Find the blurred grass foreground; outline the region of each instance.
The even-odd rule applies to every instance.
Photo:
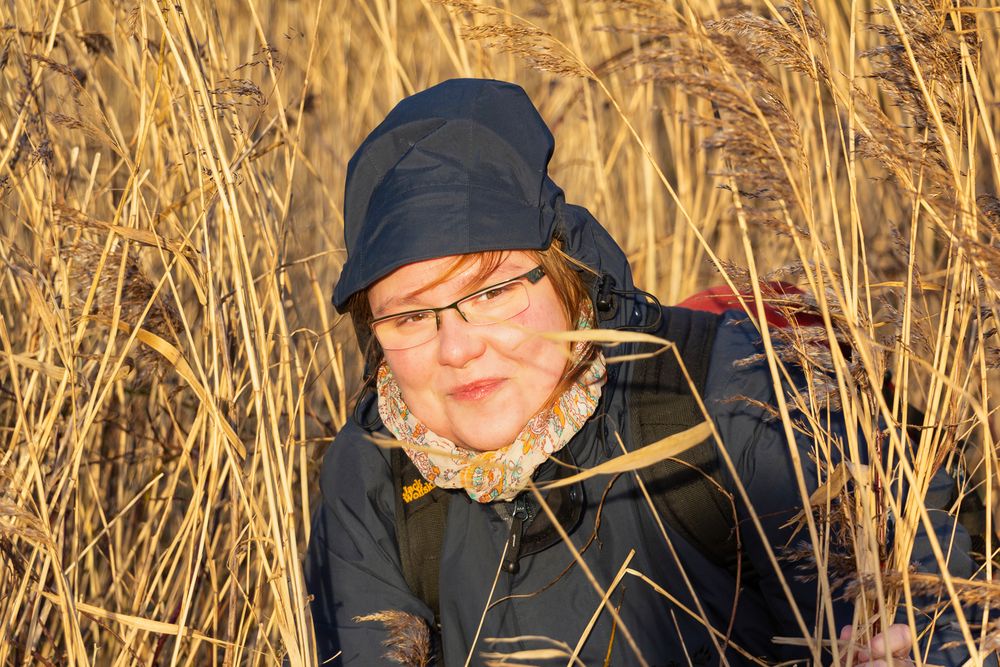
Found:
[[[807,418],[837,404],[867,437],[849,445],[851,457],[878,446],[887,466],[853,471],[854,485],[835,484],[817,515],[807,517],[825,597],[835,576],[853,580],[861,622],[909,594],[908,549],[932,472],[945,465],[961,482],[952,506],[997,506],[997,313],[1000,291],[1000,46],[1000,4],[995,0],[793,0],[786,5],[744,0],[492,0],[496,5],[450,0],[168,0],[5,0],[0,6],[0,657],[2,665],[316,664],[301,566],[320,456],[348,416],[360,369],[351,328],[328,305],[342,260],[342,186],[347,160],[361,139],[401,97],[455,75],[515,80],[529,91],[557,138],[552,174],[572,202],[587,206],[628,250],[640,284],[671,304],[708,285],[726,282],[761,299],[760,283],[777,279],[798,284],[807,295],[782,307],[819,314],[823,326],[790,330],[771,343],[778,361],[804,364],[814,390],[775,409],[782,419],[795,407]],[[993,512],[964,515],[979,533],[984,579],[992,578]],[[827,558],[834,514],[846,529],[855,558],[839,566]],[[910,495],[888,551],[879,541],[906,476]],[[970,617],[966,639],[989,650],[997,629]],[[960,585],[938,580],[945,604],[963,595]],[[880,391],[889,373],[896,391]]]

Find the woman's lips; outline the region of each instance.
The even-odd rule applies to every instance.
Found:
[[[477,401],[487,397],[497,391],[505,381],[503,378],[490,378],[457,386],[447,393],[452,399],[460,401]]]

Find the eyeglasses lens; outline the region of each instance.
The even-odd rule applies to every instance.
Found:
[[[530,304],[527,289],[522,280],[517,280],[484,289],[462,300],[451,306],[459,311],[464,320],[470,324],[480,326],[493,324],[509,320],[526,310]],[[383,348],[387,350],[400,350],[418,346],[434,338],[437,333],[437,319],[435,311],[427,310],[401,314],[400,316],[378,321],[373,326],[374,332]]]

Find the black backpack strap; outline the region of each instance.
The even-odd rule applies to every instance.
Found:
[[[709,439],[678,456],[641,469],[639,473],[663,519],[678,531],[708,559],[735,574],[739,555],[733,504],[723,486],[720,466],[714,441]],[[634,365],[629,403],[632,441],[645,446],[696,425],[704,419],[673,352],[668,350],[656,356],[640,360]],[[680,308],[663,308],[663,320],[657,335],[674,343],[699,393],[703,392],[720,315]]]
[[[429,606],[434,613],[436,626],[440,625],[439,583],[440,558],[450,493],[424,480],[419,471],[402,449],[393,448],[391,452],[392,473],[396,506],[395,511],[396,534],[404,579],[412,592]]]

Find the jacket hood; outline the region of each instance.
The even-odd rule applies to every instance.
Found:
[[[562,190],[548,177],[547,168],[555,144],[552,135],[521,86],[496,80],[452,79],[402,100],[360,145],[348,165],[344,210],[347,259],[334,292],[333,303],[341,313],[350,296],[406,264],[444,256],[496,250],[543,250],[558,233],[565,251],[600,274],[610,275],[617,290],[633,290],[631,274],[623,251],[586,209],[566,204]],[[629,313],[601,310],[605,326],[626,325]]]

